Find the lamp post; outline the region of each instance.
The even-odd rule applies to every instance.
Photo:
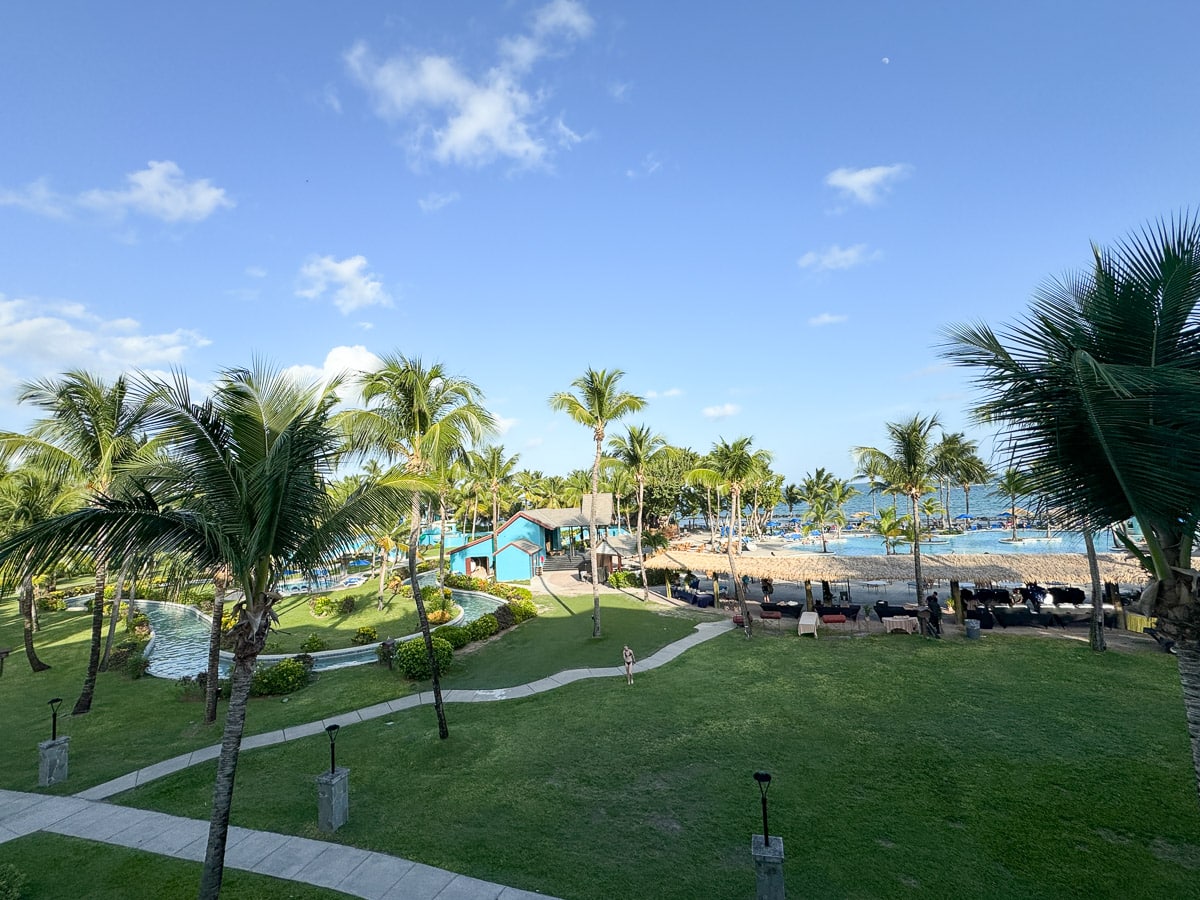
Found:
[[[328,735],[330,744],[330,775],[335,774],[336,767],[335,746],[337,734],[340,728],[336,723],[332,725],[327,726],[325,730]]]
[[[57,721],[58,709],[64,699],[57,697],[49,700],[48,703],[52,710],[52,741],[57,740]]]
[[[756,771],[753,776],[759,787],[760,793],[763,824],[763,834],[764,846],[770,846],[770,840],[768,830],[767,795],[772,778],[769,773],[762,771]]]

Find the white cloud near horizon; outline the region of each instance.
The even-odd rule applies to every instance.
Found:
[[[439,163],[479,167],[503,157],[527,168],[542,164],[552,155],[551,140],[559,147],[570,147],[581,138],[565,124],[561,116],[549,123],[538,115],[545,94],[523,84],[534,64],[548,56],[565,54],[574,42],[589,37],[595,22],[578,0],[552,0],[534,12],[527,32],[500,39],[496,63],[479,77],[472,77],[458,60],[433,54],[396,55],[377,62],[363,41],[356,42],[343,57],[351,76],[368,94],[379,118],[407,127],[409,143],[418,159],[428,155]]]
[[[911,174],[912,168],[909,164],[898,163],[888,166],[877,166],[860,169],[838,168],[829,173],[824,180],[826,184],[840,190],[844,196],[865,205],[873,205],[881,199],[882,195],[890,191],[893,183]]]
[[[430,213],[438,211],[446,206],[456,202],[461,198],[457,191],[442,194],[442,193],[431,192],[422,198],[418,199],[417,203],[422,212],[426,213]]]
[[[181,168],[176,163],[169,161],[150,161],[145,169],[126,175],[127,187],[120,190],[90,190],[80,195],[79,203],[86,207],[113,214],[120,217],[131,211],[167,222],[190,221],[201,221],[222,208],[231,208],[235,205],[223,188],[216,187],[207,179],[187,180]]]
[[[878,251],[869,252],[866,244],[858,244],[843,248],[836,244],[818,251],[809,251],[797,260],[798,266],[803,269],[811,268],[820,271],[827,271],[847,269],[879,259],[882,254]]]
[[[336,378],[342,379],[341,385],[337,390],[337,394],[343,403],[358,403],[361,397],[357,382],[357,378],[360,373],[374,371],[382,365],[382,359],[362,345],[341,345],[329,349],[321,366],[316,366],[309,364],[296,364],[285,368],[283,372],[293,377],[318,383],[322,385],[328,384]]]
[[[368,268],[368,262],[364,256],[358,255],[338,261],[329,255],[310,259],[300,270],[300,276],[303,286],[296,290],[296,295],[317,301],[331,294],[334,305],[345,315],[362,308],[372,306],[392,306],[392,300],[379,279]]]
[[[723,419],[740,413],[741,409],[739,405],[731,403],[725,403],[723,404],[706,407],[702,410],[702,414],[705,418],[712,419]]]
[[[808,324],[813,327],[820,327],[835,324],[840,324],[846,322],[848,317],[842,314],[833,314],[826,312],[822,312],[816,316],[809,318]]]
[[[161,333],[146,333],[138,321],[127,317],[107,319],[89,311],[83,304],[6,297],[0,293],[0,360],[4,360],[3,375],[0,379],[0,396],[7,397],[16,381],[49,377],[74,369],[86,369],[104,377],[111,377],[134,370],[168,369],[186,362],[189,351],[207,346],[212,342],[194,330],[181,328]]]

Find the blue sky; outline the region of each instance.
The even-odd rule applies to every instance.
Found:
[[[589,367],[624,369],[626,388],[651,400],[641,417],[674,443],[704,451],[717,439],[751,435],[791,481],[819,465],[851,475],[850,447],[883,443],[885,422],[921,412],[963,429],[972,395],[965,373],[944,366],[934,349],[947,322],[1013,320],[1043,279],[1087,264],[1090,240],[1105,243],[1196,203],[1193,36],[1200,14],[1193,3],[1055,3],[604,3],[557,0],[548,3],[10,4],[0,15],[3,138],[0,142],[0,428],[23,428],[32,414],[12,402],[18,382],[82,367],[110,376],[124,369],[182,367],[198,382],[256,355],[318,373],[368,365],[393,350],[441,362],[480,384],[522,466],[556,474],[591,464],[590,432],[549,409],[546,400]]]

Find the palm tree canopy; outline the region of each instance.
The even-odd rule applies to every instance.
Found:
[[[936,464],[933,453],[932,433],[940,424],[936,415],[924,417],[917,415],[905,421],[887,424],[889,439],[888,451],[871,447],[857,447],[854,451],[861,472],[874,472],[886,482],[885,492],[901,493],[915,500],[933,490],[933,480],[936,474]]]
[[[588,368],[583,375],[573,381],[572,386],[577,393],[557,392],[548,399],[552,409],[565,412],[575,421],[593,429],[597,441],[603,441],[605,425],[630,413],[641,410],[645,404],[644,398],[618,389],[618,383],[625,373],[619,369],[608,370]]]

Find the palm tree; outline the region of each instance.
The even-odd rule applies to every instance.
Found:
[[[872,504],[872,515],[878,515],[876,500],[878,494],[886,492],[887,484],[883,477],[882,464],[879,460],[873,457],[869,457],[859,461],[859,465],[854,477],[863,477],[868,481]]]
[[[998,334],[983,324],[951,328],[944,356],[978,371],[976,380],[986,394],[974,411],[980,420],[1003,425],[1015,464],[1035,473],[1037,494],[1090,533],[1135,516],[1147,544],[1144,551],[1132,548],[1151,578],[1142,603],[1158,618],[1158,627],[1175,641],[1197,781],[1200,790],[1200,605],[1192,556],[1200,509],[1200,336],[1196,319],[1200,304],[1200,219],[1188,214],[1168,223],[1161,221],[1105,250],[1094,245],[1089,269],[1047,283],[1035,293],[1028,316]]]
[[[883,507],[870,525],[873,532],[882,538],[886,555],[896,555],[896,548],[908,532],[910,521],[908,516],[898,516],[897,511],[891,507]]]
[[[599,472],[607,424],[643,408],[645,401],[642,397],[620,390],[617,385],[625,373],[620,370],[595,370],[589,367],[583,375],[571,383],[576,392],[557,392],[548,399],[553,410],[565,412],[575,421],[592,429],[595,447],[591,478],[591,491],[592,501],[589,505],[590,557],[594,608],[593,617],[593,638],[601,637],[597,547],[596,501],[599,490]]]
[[[46,521],[79,505],[82,500],[82,492],[68,485],[64,485],[61,480],[28,464],[10,472],[0,472],[0,535],[9,536],[38,523]],[[19,582],[18,603],[23,622],[24,649],[32,671],[36,673],[51,668],[37,656],[33,643],[35,598],[33,579],[36,571],[28,564],[22,564],[17,572]]]
[[[282,598],[273,588],[286,567],[310,571],[325,561],[330,553],[377,520],[396,511],[422,483],[396,472],[368,482],[337,507],[326,490],[341,448],[329,417],[338,400],[335,383],[321,389],[297,382],[259,363],[251,369],[223,371],[208,401],[194,403],[182,372],[169,384],[147,380],[139,392],[147,423],[159,431],[169,455],[160,462],[149,462],[132,473],[139,484],[154,486],[154,491],[119,497],[97,494],[94,504],[36,525],[0,543],[0,565],[10,565],[30,554],[42,565],[76,546],[94,545],[102,536],[116,551],[176,552],[205,568],[227,565],[243,599],[235,606],[234,659],[229,700],[213,795],[209,836],[199,896],[204,900],[219,896],[234,780],[254,666],[276,617],[272,607]]]
[[[1011,535],[1011,540],[1017,543],[1017,498],[1032,493],[1034,486],[1033,478],[1027,473],[1015,467],[1008,467],[996,482],[993,495],[1000,497],[1007,497],[1010,501],[1010,510],[1012,530]]]
[[[503,489],[512,483],[519,458],[519,453],[506,458],[503,445],[490,445],[470,454],[471,467],[474,474],[491,500],[491,553],[493,564],[491,575],[495,579],[495,561],[498,550],[498,531],[501,519],[500,510],[500,500]]]
[[[865,471],[867,465],[877,467],[888,484],[890,492],[903,493],[909,500],[914,530],[919,530],[918,503],[924,494],[931,492],[936,462],[934,458],[931,437],[932,431],[940,425],[936,415],[924,417],[918,415],[902,422],[887,424],[889,439],[889,452],[870,447],[857,447],[854,452],[859,461],[860,471]],[[919,534],[912,544],[913,551],[917,601],[919,605],[923,589]]]
[[[835,479],[830,472],[819,466],[814,473],[805,475],[800,484],[801,499],[807,506],[808,523],[820,534],[823,554],[828,552],[825,526],[830,523],[833,510],[831,494]]]
[[[738,576],[734,556],[734,547],[740,545],[737,529],[741,508],[743,487],[770,461],[770,454],[765,451],[751,451],[752,437],[742,437],[730,442],[722,439],[714,446],[708,458],[710,465],[692,470],[687,476],[687,481],[719,490],[723,487],[729,491],[731,512],[729,533],[726,549],[731,578],[747,636],[751,636],[751,623],[744,588]]]
[[[986,483],[994,476],[989,467],[978,454],[978,442],[968,439],[961,431],[943,435],[942,440],[934,447],[939,477],[943,479],[947,485],[947,499],[945,504],[948,515],[950,510],[949,497],[949,484],[953,483],[961,486],[964,492],[965,509],[964,514],[970,516],[969,498],[971,485]]]
[[[925,516],[927,532],[933,533],[933,521],[935,517],[941,517],[946,508],[938,497],[925,497],[921,504],[921,513]]]
[[[494,418],[482,407],[482,392],[472,381],[450,374],[440,362],[427,365],[421,360],[394,353],[383,358],[379,369],[360,375],[360,386],[366,409],[349,411],[338,417],[351,451],[359,453],[378,452],[387,460],[401,462],[411,477],[426,479],[440,465],[465,457],[471,445],[495,430]],[[421,522],[421,491],[412,492],[409,513],[408,566],[414,600],[432,674],[432,685],[440,738],[448,737],[438,671],[427,615],[418,580],[418,550]]]
[[[794,507],[804,501],[803,491],[800,486],[794,483],[790,483],[784,488],[782,500],[787,505],[789,516],[794,516]]]
[[[836,536],[841,538],[841,528],[846,524],[845,505],[853,498],[860,495],[860,492],[844,479],[834,479],[829,490],[828,497],[833,510],[832,520],[837,528]]]
[[[71,371],[58,378],[23,384],[18,401],[33,404],[47,414],[31,427],[29,434],[0,433],[0,450],[5,456],[15,452],[57,477],[76,479],[98,498],[110,494],[123,466],[131,461],[144,447],[148,399],[132,400],[124,375],[110,384],[87,372]],[[71,713],[80,716],[90,711],[100,664],[104,614],[103,594],[107,579],[108,545],[101,533],[92,546],[96,562],[90,656],[82,691]]]
[[[625,436],[615,436],[609,439],[609,454],[632,473],[636,484],[637,516],[637,550],[643,589],[643,601],[649,601],[649,595],[643,542],[644,520],[644,499],[647,467],[661,454],[670,452],[664,435],[652,432],[646,425],[636,426],[630,425]]]

